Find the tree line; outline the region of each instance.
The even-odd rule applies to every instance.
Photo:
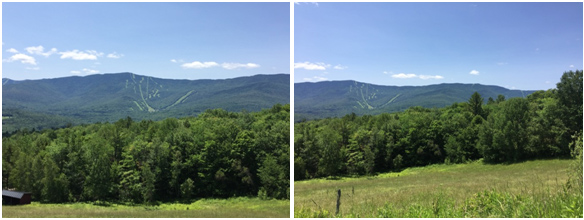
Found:
[[[574,143],[582,138],[582,70],[564,72],[556,89],[535,92],[524,98],[512,98],[507,100],[501,95],[495,98],[489,97],[487,101],[476,91],[465,103],[455,103],[448,107],[431,109],[419,107],[412,107],[403,112],[389,114],[385,113],[374,116],[369,115],[359,116],[353,113],[340,118],[332,118],[294,123],[294,176],[295,180],[344,175],[366,175],[379,172],[396,171],[409,167],[443,163],[461,163],[481,159],[488,163],[510,163],[539,158],[569,158],[576,147],[581,150],[582,146]]]
[[[23,130],[2,139],[2,178],[3,188],[31,192],[33,200],[52,203],[86,201],[116,201],[138,203],[153,203],[159,201],[189,201],[195,198],[211,197],[218,198],[237,196],[258,196],[264,198],[289,199],[289,160],[290,106],[278,104],[258,112],[229,112],[219,109],[208,110],[196,117],[180,118],[170,118],[160,121],[145,120],[137,122],[128,117],[113,123],[100,123],[34,132]]]

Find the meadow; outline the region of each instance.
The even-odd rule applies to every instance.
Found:
[[[574,160],[559,160],[537,160],[507,165],[501,164],[493,165],[485,164],[481,160],[464,164],[447,165],[443,164],[423,167],[408,168],[400,172],[385,173],[367,177],[329,179],[323,178],[295,182],[294,195],[295,217],[578,217],[582,217],[582,196],[567,188],[570,167]],[[341,190],[341,203],[339,213],[335,216],[337,195],[337,189]]]
[[[106,203],[79,203],[57,204],[42,204],[34,201],[31,205],[11,206],[2,206],[2,218],[16,217],[35,218],[43,217],[60,218],[84,218],[88,217],[93,218],[174,218],[213,218],[217,217],[226,218],[242,218],[251,217],[258,218],[262,217],[279,218],[286,218],[290,217],[290,204],[289,200],[263,200],[256,198],[250,198],[238,197],[240,198],[220,199],[206,199],[198,200],[189,204],[177,203],[163,203],[156,205],[137,205]]]

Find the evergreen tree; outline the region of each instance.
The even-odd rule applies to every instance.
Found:
[[[471,113],[475,116],[479,115],[480,116],[484,117],[484,112],[482,106],[484,100],[478,92],[474,92],[468,101],[469,106]]]

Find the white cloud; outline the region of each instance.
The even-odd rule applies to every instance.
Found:
[[[415,74],[410,74],[400,73],[398,74],[394,74],[390,77],[403,79],[410,78],[414,78],[418,76]]]
[[[43,52],[44,51],[44,47],[42,46],[39,46],[35,47],[29,47],[25,48],[26,51],[31,54],[39,54]]]
[[[78,75],[82,73],[87,74],[96,74],[100,72],[99,70],[90,69],[86,68],[85,68],[80,71],[76,70],[70,71],[71,74],[76,74]]]
[[[305,62],[301,63],[294,63],[294,67],[295,69],[302,68],[308,70],[327,70],[325,69],[329,67],[332,65],[320,62],[316,63]]]
[[[181,65],[183,68],[188,69],[197,69],[208,68],[212,67],[219,66],[219,64],[215,62],[203,62],[195,61],[191,63],[186,63]]]
[[[37,55],[41,55],[47,57],[53,54],[57,53],[57,49],[56,48],[52,48],[50,51],[44,52],[44,47],[42,46],[38,46],[36,47],[29,47],[25,48],[26,51],[31,54]]]
[[[315,76],[311,78],[303,78],[304,81],[311,82],[315,82],[328,80],[328,78],[317,76]]]
[[[16,54],[5,60],[2,61],[8,62],[19,61],[24,64],[38,65],[37,64],[35,58],[27,55],[26,54],[18,53],[20,54]]]
[[[429,79],[442,79],[445,77],[438,75],[433,76],[431,75],[420,75],[419,78],[424,80]]]
[[[318,2],[294,2],[294,4],[299,5],[302,3],[306,4],[310,4],[314,5],[318,7],[319,6]]]
[[[57,49],[55,48],[51,48],[51,50],[45,53],[41,54],[42,55],[46,57],[47,57],[55,53],[57,53]]]
[[[184,60],[182,59],[177,59],[179,60],[175,59],[171,59],[170,62],[177,63],[184,63]]]
[[[111,58],[116,59],[120,58],[124,56],[123,54],[119,54],[116,52],[112,53],[111,53],[107,55],[107,58]]]
[[[231,69],[244,68],[256,68],[260,67],[260,65],[253,63],[242,64],[240,63],[222,63],[221,65],[223,68],[231,70]]]
[[[90,69],[86,68],[85,67],[82,71],[87,74],[96,74],[100,72],[97,70]]]
[[[105,54],[102,52],[98,52],[95,50],[86,50],[87,53],[95,55],[99,57],[103,56]]]
[[[304,62],[300,63],[294,63],[294,68],[297,69],[302,68],[300,69],[313,70],[326,70],[326,69],[331,67],[333,65],[320,62],[313,63],[309,62]],[[340,65],[338,65],[334,66],[333,69],[342,70],[346,69],[349,67],[338,64]]]
[[[574,68],[574,65],[571,65],[568,67],[573,68]]]
[[[469,73],[469,74],[474,75],[479,75],[479,71],[475,70],[471,70]]]
[[[19,53],[16,49],[12,48],[9,49],[5,51],[8,51],[6,52],[15,53]]]
[[[73,50],[73,51],[60,52],[59,54],[61,54],[61,59],[65,59],[70,58],[76,60],[96,60],[98,56],[103,56],[103,53],[98,52],[94,50],[88,50],[84,52],[82,51],[77,50]]]
[[[395,74],[391,75],[391,77],[400,79],[417,78],[424,80],[431,79],[442,79],[445,77],[438,75],[418,75],[411,73],[407,74],[403,73],[398,73],[400,74]],[[387,74],[386,70],[385,72],[384,70],[384,74]]]
[[[260,65],[255,63],[230,63],[224,62],[226,63],[219,64],[216,62],[211,61],[209,62],[205,62],[195,61],[191,63],[185,63],[180,66],[186,69],[198,69],[215,67],[219,66],[225,69],[231,70],[241,68],[248,68],[246,69],[256,68],[260,67]],[[185,61],[181,60],[171,59],[170,61],[174,63],[181,63]]]

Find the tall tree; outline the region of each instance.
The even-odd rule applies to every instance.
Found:
[[[487,105],[490,105],[495,103],[494,99],[491,97],[489,97],[487,103]]]
[[[478,92],[474,92],[468,101],[469,106],[470,110],[474,116],[480,115],[480,116],[484,117],[482,105],[484,101],[480,94]]]
[[[529,103],[524,98],[513,98],[505,102],[504,101],[501,111],[490,117],[486,124],[479,133],[479,143],[478,148],[486,162],[516,162],[525,158],[526,149],[529,142],[527,128],[530,121]]]
[[[42,197],[44,201],[53,203],[66,202],[68,198],[69,193],[67,188],[68,184],[65,174],[60,173],[59,169],[53,160],[49,156],[45,156],[43,160],[44,172],[44,178],[41,180],[42,184]]]
[[[142,182],[142,192],[143,200],[144,202],[149,204],[153,202],[154,201],[155,187],[155,179],[156,177],[152,171],[150,166],[149,163],[145,163],[142,168],[141,174]]]
[[[285,169],[277,163],[277,159],[270,155],[268,155],[263,161],[262,166],[258,170],[258,175],[262,184],[258,196],[262,197],[281,198],[286,198],[288,189],[286,187],[289,181],[290,180],[285,179],[287,175],[285,174],[290,171]]]
[[[110,157],[112,157],[112,152],[110,152],[110,146],[106,144],[103,139],[98,139],[91,142],[86,146],[85,162],[86,160],[88,165],[88,171],[85,182],[84,193],[87,198],[91,200],[103,200],[107,198],[112,189],[112,181]]]
[[[322,156],[319,163],[320,172],[326,175],[334,175],[332,176],[338,175],[342,165],[341,150],[340,144],[341,140],[341,135],[340,135],[331,129],[326,127],[317,135],[317,144],[321,147],[322,151]]]
[[[501,94],[500,94],[496,97],[498,98],[494,101],[497,103],[500,103],[506,100],[505,96]]]
[[[582,130],[583,112],[582,110],[583,106],[583,70],[572,71],[564,72],[559,83],[557,83],[557,94],[560,106],[563,106],[564,114],[562,114],[562,120],[569,130],[569,133],[573,135]]]

